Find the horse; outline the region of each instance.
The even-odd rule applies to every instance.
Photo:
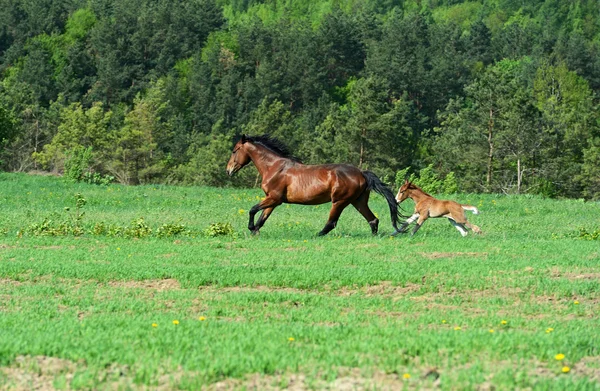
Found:
[[[407,180],[406,180],[399,190],[396,196],[396,200],[399,204],[409,197],[415,202],[415,209],[413,215],[405,221],[396,233],[405,233],[409,225],[416,220],[418,220],[411,234],[412,237],[428,218],[447,217],[449,221],[461,234],[464,238],[468,234],[466,226],[475,233],[482,233],[479,227],[468,222],[465,215],[465,210],[471,211],[474,214],[479,214],[479,210],[474,206],[464,204],[460,204],[454,201],[444,200],[439,200],[426,193],[419,187]]]
[[[378,233],[379,220],[368,207],[369,194],[371,190],[383,196],[388,203],[393,227],[397,230],[398,219],[406,217],[399,213],[393,193],[376,175],[369,171],[364,171],[354,166],[347,164],[306,165],[292,155],[283,143],[269,135],[249,136],[243,134],[238,142],[234,145],[226,170],[228,175],[232,176],[249,163],[253,162],[262,178],[261,187],[265,194],[265,198],[250,209],[248,228],[253,235],[257,234],[276,207],[284,203],[293,204],[316,205],[331,202],[332,206],[329,215],[328,221],[318,235],[323,236],[335,228],[342,212],[351,203],[370,225],[373,236]],[[255,216],[259,211],[263,211],[255,225]]]

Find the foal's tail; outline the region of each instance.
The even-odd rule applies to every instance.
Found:
[[[479,210],[474,206],[468,205],[461,205],[461,207],[465,210],[471,211],[474,214],[479,214]]]
[[[400,230],[397,226],[399,218],[407,217],[401,214],[398,208],[398,205],[391,189],[384,184],[375,174],[369,171],[362,171],[363,175],[367,182],[367,190],[372,190],[381,195],[385,198],[389,206],[391,217],[392,224],[396,231]]]

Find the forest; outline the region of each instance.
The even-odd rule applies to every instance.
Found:
[[[597,0],[184,0],[0,0],[0,168],[5,171],[52,172],[76,181],[133,184],[154,183],[249,187],[257,185],[257,172],[249,167],[230,179],[224,168],[234,143],[242,134],[269,134],[282,140],[305,163],[347,162],[372,171],[391,183],[399,175],[426,175],[440,183],[454,182],[451,190],[593,199],[600,199],[600,8]]]

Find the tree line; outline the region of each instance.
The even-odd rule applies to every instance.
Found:
[[[113,179],[125,184],[156,183],[200,184],[218,186],[254,186],[257,182],[256,170],[247,169],[231,180],[223,170],[234,141],[242,134],[270,134],[281,139],[306,163],[348,162],[390,178],[410,166],[409,171],[431,170],[441,180],[451,173],[461,192],[535,193],[551,197],[600,198],[600,127],[598,109],[600,86],[600,14],[594,0],[478,0],[95,0],[0,0],[0,165],[6,171],[46,170],[68,174],[75,179],[99,184]]]

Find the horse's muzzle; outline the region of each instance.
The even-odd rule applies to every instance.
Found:
[[[233,176],[239,169],[238,166],[234,166],[232,167],[227,167],[226,171],[229,177]]]

